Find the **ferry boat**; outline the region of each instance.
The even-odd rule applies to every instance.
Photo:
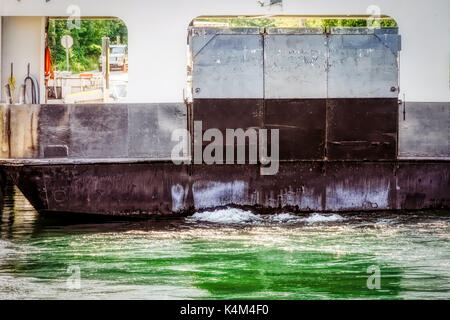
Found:
[[[40,85],[41,97],[45,95],[43,62],[46,17],[69,16],[77,12],[87,17],[120,17],[128,26],[129,95],[126,102],[83,104],[0,104],[1,167],[39,212],[65,212],[131,216],[178,215],[220,206],[240,206],[262,211],[279,210],[326,212],[450,208],[450,113],[449,58],[450,2],[445,0],[405,1],[379,0],[380,15],[394,18],[399,28],[241,28],[194,26],[190,22],[198,16],[309,16],[314,17],[365,16],[373,1],[350,0],[346,1],[325,0],[309,1],[284,0],[275,2],[199,0],[175,1],[104,0],[92,2],[73,0],[31,2],[4,0],[0,5],[2,23],[0,60],[2,85],[8,77],[10,60],[23,65],[29,63]],[[244,163],[196,160],[195,152],[202,154],[209,145],[204,133],[210,129],[224,137],[229,129],[247,132],[278,132],[278,157],[268,164],[259,150],[256,162],[247,157]],[[251,139],[244,139],[224,151],[244,147],[250,153]],[[174,133],[185,130],[187,139],[174,140]],[[269,165],[276,166],[276,174],[264,174]],[[275,141],[268,138],[266,148],[271,151]],[[433,24],[420,23],[422,17],[433,19]],[[175,158],[173,151],[181,142],[181,147]],[[199,122],[202,126],[197,136],[195,126]]]

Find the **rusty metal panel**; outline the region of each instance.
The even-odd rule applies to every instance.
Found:
[[[173,132],[178,129],[187,129],[187,108],[185,104],[181,103],[165,103],[167,104],[128,105],[128,132],[129,136],[128,147],[128,157],[162,158],[169,159],[173,148],[179,142],[171,140]],[[184,149],[188,151],[188,146]],[[187,157],[188,153],[183,156]]]
[[[429,209],[450,208],[450,165],[448,161],[392,161],[382,162],[340,161],[325,162],[317,161],[281,162],[279,173],[274,176],[260,176],[258,165],[200,165],[191,167],[175,165],[171,163],[153,163],[58,165],[9,166],[2,167],[38,211],[78,212],[114,215],[137,215],[143,216],[192,212],[192,208],[203,209],[226,205],[251,206],[262,213],[283,208],[294,211],[366,211],[400,209]]]
[[[328,36],[329,58],[328,87],[328,97],[333,98],[394,98],[398,97],[398,62],[399,36],[396,34],[388,33],[384,34],[380,31],[372,34],[356,33],[357,29],[349,34],[341,34],[345,32],[336,32]]]
[[[450,207],[450,161],[436,162],[422,162],[402,161],[397,172],[397,190],[396,195],[397,205],[397,209],[437,209]]]
[[[96,213],[105,214],[138,215],[145,216],[150,214],[161,215],[189,209],[188,194],[179,193],[179,187],[188,185],[188,172],[186,166],[179,165],[156,163],[151,165],[139,164],[110,164],[82,166],[51,166],[42,168],[42,174],[44,178],[42,182],[50,186],[46,194],[49,210],[61,212]]]
[[[9,158],[34,158],[38,156],[38,118],[40,106],[38,105],[16,105],[12,106],[9,106]]]
[[[264,36],[264,61],[265,99],[306,98],[327,98],[327,39],[325,35],[309,34],[283,34],[279,33],[277,34],[269,34]]]
[[[326,199],[325,198],[324,187],[326,183],[324,175],[324,168],[323,163],[315,161],[303,161],[301,162],[281,162],[278,173],[273,176],[261,176],[254,182],[255,188],[254,196],[258,205],[265,209],[277,209],[284,208],[294,211],[321,211],[325,210]]]
[[[35,166],[22,166],[18,167],[14,166],[12,167],[3,167],[0,169],[4,170],[14,183],[20,190],[26,198],[36,210],[40,211],[48,209],[47,193],[48,189],[46,188],[45,183],[43,177],[43,167]],[[49,185],[49,189],[51,189],[53,185]],[[67,180],[63,181],[67,183]]]
[[[325,157],[326,104],[326,99],[271,99],[265,101],[265,117],[264,119],[265,127],[269,129],[279,129],[279,150],[280,160],[289,160],[322,159]]]
[[[10,158],[10,138],[9,134],[10,130],[10,105],[2,104],[0,104],[0,143],[0,157],[3,158]]]
[[[407,102],[400,106],[399,119],[399,157],[406,158],[450,158],[450,103],[437,103]]]
[[[233,205],[250,206],[258,204],[258,198],[253,181],[259,178],[259,168],[255,165],[195,165],[192,169],[192,198],[195,209],[201,209],[212,208],[220,206]]]
[[[203,98],[239,98],[243,99],[256,98],[263,98],[263,40],[262,35],[258,34],[222,34],[206,35],[207,39],[202,36],[197,36],[193,35],[191,39],[193,60],[193,95],[194,99]]]
[[[6,159],[10,159],[14,158],[19,159],[32,159],[38,157],[39,153],[39,117],[41,106],[39,105],[0,105],[0,136],[1,140],[0,153],[0,157]]]
[[[395,184],[394,173],[395,163],[385,163],[342,162],[330,164],[326,170],[326,211],[333,211],[362,210],[380,210],[395,209],[395,193],[396,189]]]
[[[327,104],[327,157],[331,160],[372,160],[395,159],[397,152],[398,101],[397,99],[328,99]]]

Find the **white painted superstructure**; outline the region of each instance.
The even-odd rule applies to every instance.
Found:
[[[129,102],[183,102],[183,89],[186,83],[186,49],[187,27],[194,18],[204,15],[342,15],[367,15],[367,9],[374,5],[380,8],[380,14],[390,16],[398,23],[402,41],[400,76],[400,97],[405,96],[407,101],[424,102],[450,102],[449,75],[450,43],[450,1],[446,0],[298,0],[283,0],[283,6],[269,6],[263,7],[255,0],[168,0],[162,1],[124,0],[49,0],[0,0],[0,16],[3,16],[1,69],[2,83],[9,73],[9,57],[14,56],[18,65],[16,71],[24,72],[28,60],[43,61],[44,51],[40,50],[40,56],[36,58],[36,49],[25,52],[17,47],[22,44],[26,46],[38,41],[34,32],[28,32],[29,23],[17,23],[19,18],[10,19],[9,17],[25,17],[70,16],[79,14],[83,17],[103,16],[113,16],[121,18],[127,24],[129,35]],[[10,38],[21,35],[14,44],[9,44]],[[17,55],[26,55],[26,59],[19,59]]]

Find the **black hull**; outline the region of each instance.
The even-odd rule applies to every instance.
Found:
[[[378,162],[346,161],[305,161],[281,163],[279,173],[274,176],[261,176],[259,165],[176,165],[168,163],[68,164],[5,166],[5,170],[36,209],[41,212],[69,212],[128,216],[173,215],[187,214],[192,211],[229,205],[254,208],[262,212],[283,209],[298,212],[328,212],[351,211],[441,209],[450,209],[450,161],[388,161]]]

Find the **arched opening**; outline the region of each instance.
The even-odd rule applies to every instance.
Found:
[[[77,20],[72,20],[66,17],[48,17],[46,27],[46,49],[50,54],[46,58],[46,103],[79,103],[106,102],[110,103],[126,101],[128,89],[128,31],[126,25],[121,19],[113,17],[83,17]]]

